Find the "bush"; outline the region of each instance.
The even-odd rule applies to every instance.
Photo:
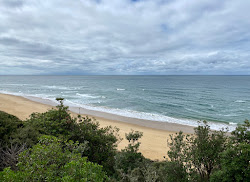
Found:
[[[117,136],[118,129],[117,128],[113,128],[110,126],[102,128],[100,127],[98,122],[93,122],[90,118],[86,117],[79,117],[78,120],[79,121],[76,125],[71,131],[69,137],[69,139],[74,141],[78,141],[82,143],[86,141],[88,142],[88,148],[82,155],[87,156],[90,161],[97,163],[103,166],[106,171],[107,171],[109,175],[114,173],[114,157],[116,153],[117,142],[118,140],[116,136]]]
[[[24,146],[19,142],[15,142],[15,136],[18,130],[23,127],[22,121],[15,116],[4,112],[0,110],[0,170],[2,170],[6,167],[12,167],[14,170],[17,160],[18,154],[22,151]]]
[[[25,121],[25,127],[31,127],[40,134],[51,135],[62,138],[65,140],[71,140],[75,142],[77,141],[83,143],[88,142],[88,149],[82,152],[82,156],[87,156],[90,161],[97,163],[103,166],[105,170],[112,174],[114,171],[114,158],[116,151],[117,133],[118,129],[110,127],[101,128],[98,123],[87,117],[78,116],[78,118],[73,118],[68,111],[68,107],[64,106],[62,98],[56,98],[60,103],[56,109],[52,109],[44,113],[33,113],[27,121]],[[34,140],[38,137],[37,136],[33,136]],[[23,132],[22,136],[25,134]]]
[[[3,172],[0,173],[0,180],[3,181],[99,181],[104,181],[107,177],[105,173],[102,169],[102,166],[89,162],[79,154],[79,148],[84,148],[84,146],[77,143],[73,143],[72,141],[66,142],[52,136],[43,136],[39,138],[39,143],[34,146],[30,149],[23,152],[20,155],[18,166],[18,171],[14,172],[7,167]]]
[[[250,167],[249,163],[250,155],[250,125],[249,121],[246,120],[244,124],[243,125],[239,125],[232,133],[232,135],[230,139],[230,142],[227,147],[225,151],[221,153],[221,169],[217,171],[212,175],[211,180],[216,182],[218,181],[231,182],[235,181],[237,182],[250,181]]]
[[[166,161],[162,162],[156,162],[153,164],[155,168],[155,170],[158,176],[158,181],[163,182],[163,181],[170,182],[187,182],[188,180],[188,173],[187,173],[183,164],[173,161]]]
[[[206,122],[202,123],[204,124],[199,126],[194,129],[195,131],[194,135],[184,137],[181,131],[177,136],[171,136],[171,140],[168,144],[170,148],[170,151],[168,151],[168,155],[172,162],[176,162],[179,166],[183,166],[183,169],[189,174],[189,178],[193,181],[209,181],[211,173],[216,170],[220,167],[220,155],[226,148],[226,143],[227,139],[225,131],[211,131],[209,127]]]
[[[108,180],[130,182],[137,181],[151,181],[149,182],[174,181],[182,182],[191,181],[250,181],[250,168],[249,163],[250,145],[250,124],[247,120],[243,125],[239,125],[230,137],[226,136],[226,131],[211,131],[206,122],[195,128],[194,135],[185,135],[181,132],[171,135],[168,144],[170,148],[168,155],[171,161],[155,162],[145,158],[139,151],[140,144],[139,140],[142,136],[142,132],[133,131],[126,135],[129,145],[119,153],[116,149],[119,137],[117,128],[107,127],[101,128],[98,122],[87,117],[83,117],[73,118],[68,111],[68,107],[63,106],[63,98],[58,98],[59,104],[56,109],[52,109],[44,113],[33,113],[30,118],[23,122],[14,116],[0,111],[0,135],[1,139],[0,154],[0,170],[6,167],[3,172],[0,172],[0,181],[101,181]],[[106,173],[113,178],[108,179]]]
[[[21,127],[23,126],[22,121],[15,116],[2,111],[0,111],[0,142],[3,143],[10,143],[10,139],[11,141],[13,138],[13,134],[16,133],[16,130]]]
[[[27,126],[31,126],[39,132],[40,134],[58,136],[65,138],[69,138],[68,137],[72,129],[76,123],[76,119],[71,117],[70,113],[68,111],[68,107],[64,106],[61,98],[57,98],[60,102],[60,104],[54,109],[48,110],[47,112],[41,113],[32,113],[29,119],[25,121],[25,125]]]
[[[138,140],[143,136],[142,132],[134,131],[132,130],[130,133],[126,134],[125,135],[129,143],[127,147],[124,149],[120,151],[122,152],[117,153],[116,158],[115,156],[116,160],[115,168],[121,172],[126,174],[130,171],[140,166],[142,161],[145,159],[141,153],[139,152],[138,152],[140,144],[140,143]]]
[[[117,176],[115,177],[120,181],[145,181],[145,178],[149,178],[152,179],[149,171],[148,170],[150,166],[151,168],[151,161],[147,159],[139,152],[139,148],[140,144],[139,140],[143,135],[143,133],[138,131],[133,131],[133,129],[130,133],[126,134],[125,135],[129,143],[127,147],[116,154],[115,159],[115,168]]]

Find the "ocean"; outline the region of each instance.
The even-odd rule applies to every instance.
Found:
[[[197,126],[197,121],[208,120],[212,129],[218,129],[225,126],[231,130],[235,128],[237,124],[242,123],[246,119],[250,119],[250,76],[0,76],[0,93],[4,93],[27,97],[31,96],[54,101],[56,97],[61,97],[65,98],[65,105],[80,107],[91,110],[99,111],[134,118],[156,121],[184,124],[184,125]]]

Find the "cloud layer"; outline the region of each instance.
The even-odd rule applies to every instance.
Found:
[[[214,0],[177,0],[173,1],[165,0],[79,0],[72,1],[57,0],[0,0],[0,74],[132,74],[250,74],[250,1],[244,0],[226,0],[222,1]]]

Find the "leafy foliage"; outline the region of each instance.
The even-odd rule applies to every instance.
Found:
[[[127,174],[127,173],[135,168],[140,166],[140,164],[144,159],[144,158],[140,152],[138,152],[140,144],[140,142],[138,141],[142,136],[143,135],[141,132],[135,131],[132,130],[131,132],[125,135],[127,140],[129,141],[129,142],[128,146],[119,153],[116,156],[116,162],[115,166],[117,170],[118,168],[120,172]]]
[[[130,133],[126,134],[125,135],[129,143],[127,147],[120,152],[115,156],[115,168],[118,175],[118,179],[121,181],[144,181],[144,177],[146,176],[149,160],[143,157],[143,156],[139,151],[138,153],[140,144],[139,140],[143,135],[143,133],[138,131],[133,131],[133,129]]]
[[[4,168],[9,166],[13,169],[14,169],[17,161],[18,154],[24,149],[24,145],[19,143],[14,142],[16,138],[15,136],[18,130],[19,131],[23,126],[23,125],[22,121],[15,116],[4,112],[0,110],[0,171]]]
[[[25,121],[25,124],[33,127],[37,130],[38,130],[40,134],[50,135],[64,137],[64,138],[69,136],[71,130],[74,126],[76,123],[76,119],[71,117],[70,113],[68,111],[68,107],[64,106],[63,103],[63,99],[59,98],[56,99],[60,101],[60,104],[55,108],[57,109],[52,109],[46,112],[42,113],[32,113],[29,119]]]
[[[116,145],[118,140],[116,136],[119,129],[110,127],[101,128],[98,123],[87,117],[83,117],[79,116],[76,118],[72,117],[68,111],[68,107],[64,106],[62,98],[56,98],[61,103],[55,108],[57,109],[52,109],[44,113],[33,113],[30,117],[25,123],[28,128],[30,126],[35,129],[32,131],[38,131],[39,134],[51,135],[62,138],[66,140],[71,140],[75,142],[83,143],[88,142],[88,146],[87,150],[82,152],[82,156],[87,156],[90,161],[97,163],[104,166],[105,170],[110,174],[114,172],[113,165],[114,167],[114,158],[116,151]]]
[[[228,136],[225,131],[212,131],[206,122],[195,128],[194,135],[185,135],[181,132],[171,135],[168,144],[170,148],[168,152],[169,160],[158,162],[149,160],[142,155],[139,151],[140,144],[139,140],[143,135],[140,131],[132,131],[125,135],[129,143],[127,147],[119,152],[115,149],[119,140],[118,129],[110,126],[102,128],[98,122],[87,117],[81,117],[75,118],[70,115],[67,107],[63,105],[63,98],[57,98],[59,105],[54,109],[49,110],[44,113],[33,113],[27,121],[22,121],[14,116],[0,111],[0,135],[1,139],[0,152],[0,170],[4,169],[0,174],[0,181],[112,181],[135,182],[135,181],[150,182],[175,181],[179,182],[196,181],[250,181],[249,157],[250,149],[250,124],[247,120]]]
[[[2,111],[0,111],[0,142],[5,143],[9,143],[12,138],[13,138],[13,134],[15,133],[17,129],[23,126],[23,125],[20,119],[19,119],[15,116]]]
[[[89,162],[79,154],[79,148],[85,148],[78,143],[73,143],[72,141],[66,142],[52,136],[43,136],[39,139],[39,143],[27,150],[21,153],[19,160],[18,167],[18,171],[14,172],[7,168],[0,174],[0,180],[3,181],[74,181],[78,180],[83,181],[104,181],[107,177],[103,171],[101,166]]]
[[[82,143],[86,141],[88,142],[88,149],[82,153],[85,157],[86,155],[90,161],[95,162],[103,166],[108,173],[111,174],[114,172],[114,157],[116,153],[117,142],[118,140],[116,137],[118,130],[117,128],[113,128],[110,126],[102,128],[100,127],[98,122],[93,122],[90,118],[86,117],[80,117],[79,115],[78,120],[79,121],[76,125],[71,131],[69,137],[69,139],[74,141],[78,141]]]
[[[169,142],[170,150],[168,153],[170,159],[189,174],[189,179],[192,179],[192,181],[210,181],[210,176],[214,169],[219,168],[220,162],[220,153],[224,151],[226,147],[226,143],[227,139],[225,131],[211,131],[209,126],[204,121],[203,125],[199,125],[195,130],[194,136],[188,136],[187,135],[185,139],[181,131],[177,136],[171,136],[171,142]]]
[[[232,133],[232,134],[230,142],[225,151],[221,153],[221,170],[216,171],[211,177],[211,181],[220,181],[229,182],[234,181],[238,182],[245,181],[250,181],[250,162],[249,164],[250,156],[250,124],[248,120],[246,120],[244,124],[237,127]]]
[[[188,174],[185,169],[183,165],[184,164],[179,163],[175,161],[164,161],[162,162],[157,162],[153,163],[153,165],[155,168],[155,170],[154,170],[157,174],[158,176],[157,181],[164,182],[162,181],[177,182],[187,182],[188,180]]]

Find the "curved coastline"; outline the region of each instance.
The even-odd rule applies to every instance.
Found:
[[[164,156],[166,156],[168,149],[167,142],[170,138],[169,135],[182,131],[186,134],[192,134],[194,130],[192,126],[188,126],[175,123],[160,122],[126,117],[98,111],[95,111],[77,107],[69,107],[69,109],[75,118],[79,113],[83,116],[87,116],[94,119],[98,121],[101,127],[111,126],[119,128],[119,134],[121,138],[125,138],[125,134],[132,130],[139,131],[143,132],[143,136],[141,142],[140,152],[142,152],[144,156],[153,160],[164,160]],[[30,114],[34,112],[45,112],[50,109],[57,105],[56,101],[49,100],[36,97],[26,96],[19,96],[7,94],[0,93],[0,110],[7,112],[16,116],[23,120],[29,117]],[[126,140],[122,140],[118,145],[118,150],[124,149],[128,144]]]
[[[83,107],[69,106],[69,108],[69,110],[76,114],[86,115],[92,118],[96,118],[96,119],[100,118],[114,121],[123,122],[125,123],[137,125],[154,129],[175,132],[183,131],[185,133],[193,133],[193,126],[190,126],[176,123],[157,121],[147,120],[143,119],[128,117],[110,113],[100,111],[96,110],[87,109]],[[26,98],[32,101],[52,106],[56,106],[57,104],[56,102],[49,99],[45,99],[37,97],[30,96],[26,96],[23,98]]]
[[[165,116],[167,118],[150,117],[150,115],[148,120],[144,115],[144,117],[128,116],[120,113],[112,112],[112,110],[102,109],[98,107],[91,107],[76,103],[72,103],[71,101],[65,100],[65,105],[69,106],[69,110],[75,113],[80,114],[88,115],[88,116],[96,118],[97,117],[105,119],[128,123],[151,128],[156,129],[170,131],[175,132],[182,131],[186,133],[193,133],[193,128],[198,126],[198,121],[187,119],[181,119],[173,118]],[[38,96],[28,95],[24,95],[16,93],[0,92],[0,94],[3,94],[19,96],[35,102],[36,102],[52,106],[56,106],[57,102],[53,99],[49,98],[43,98]],[[233,123],[231,124],[223,123],[219,122],[207,121],[212,130],[219,130],[226,127],[229,131],[233,131],[237,125]]]
[[[168,131],[172,129],[165,128],[165,130],[159,129],[155,129],[151,127],[141,126],[135,123],[121,122],[122,121],[107,119],[102,117],[98,117],[88,114],[87,113],[88,117],[96,119],[99,123],[101,127],[111,126],[116,127],[120,129],[118,133],[121,138],[125,138],[125,134],[132,130],[139,131],[143,132],[143,136],[141,140],[140,152],[146,157],[155,160],[165,160],[163,156],[167,156],[168,147],[166,141],[170,139],[169,134],[175,134],[176,132],[172,131]],[[43,103],[37,101],[35,97],[29,99],[19,96],[12,95],[6,94],[0,94],[0,110],[16,116],[23,120],[29,117],[30,114],[34,112],[45,112],[49,109],[53,108],[52,104],[50,100],[43,100]],[[124,149],[128,144],[126,140],[121,140],[118,144],[118,150]],[[173,130],[179,131],[178,125],[172,125]],[[76,113],[72,112],[73,116],[77,116],[78,112]],[[81,116],[86,116],[86,114],[83,114],[83,111],[81,111]],[[54,105],[58,105],[55,103],[54,101]],[[189,130],[192,131],[192,128]]]

